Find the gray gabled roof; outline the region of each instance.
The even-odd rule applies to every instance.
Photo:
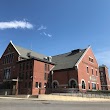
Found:
[[[29,53],[31,57],[36,57],[37,58],[44,59],[46,56],[35,52],[31,50],[20,47],[21,46],[14,45],[19,52],[21,57],[28,59],[29,57],[28,58],[28,53]]]
[[[78,61],[86,50],[87,49],[77,49],[75,50],[74,50],[70,52],[67,53],[54,56],[52,56],[52,61],[56,63],[56,66],[52,69],[55,70],[60,70],[64,69],[73,68]]]
[[[18,46],[12,43],[12,41],[9,43],[11,43],[20,56],[21,57],[26,59],[30,59],[31,56],[32,59],[32,57],[35,58],[43,59],[47,57],[46,55],[40,54],[31,50]],[[27,55],[30,55],[30,57],[29,56]]]

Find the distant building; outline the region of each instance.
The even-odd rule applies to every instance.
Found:
[[[56,65],[53,69],[53,79],[52,84],[53,88],[72,88],[77,89],[82,92],[84,92],[88,90],[101,90],[100,80],[100,76],[99,71],[98,64],[93,52],[92,51],[91,47],[89,46],[88,48],[84,49],[77,49],[70,52],[58,55],[52,57],[52,61],[56,63]]]
[[[106,65],[101,65],[103,66],[99,66],[100,77],[101,87],[102,90],[110,90],[110,82],[109,78],[108,69]]]

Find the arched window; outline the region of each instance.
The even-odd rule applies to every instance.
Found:
[[[57,82],[54,82],[53,84],[53,88],[58,88],[58,86]]]
[[[57,80],[54,80],[52,84],[53,89],[54,88],[58,88],[59,84]]]
[[[82,89],[85,89],[85,81],[82,81]]]
[[[72,88],[76,88],[76,84],[75,80],[71,80],[70,83],[70,87]]]

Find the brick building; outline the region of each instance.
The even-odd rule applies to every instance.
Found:
[[[100,77],[98,64],[90,46],[88,48],[84,49],[79,49],[73,50],[70,52],[50,57],[40,54],[13,44],[14,43],[10,42],[0,59],[0,94],[32,94],[32,95],[48,93],[50,89],[51,90],[55,88],[71,88],[76,89],[82,92],[84,92],[88,90],[101,90]]]
[[[51,78],[48,77],[50,77],[49,74],[51,70],[54,66],[54,63],[51,62],[51,57],[48,57],[44,55],[40,54],[37,53],[27,49],[15,45],[11,42],[10,42],[3,54],[0,61],[0,94],[28,94],[37,95],[35,94],[41,93],[41,94],[46,92],[46,88],[51,86],[50,85]]]
[[[53,79],[52,84],[53,88],[73,88],[77,89],[82,92],[89,90],[99,90],[101,89],[100,82],[100,77],[98,65],[97,61],[94,55],[90,46],[88,48],[84,49],[77,49],[70,52],[64,54],[58,55],[52,57],[52,61],[56,63],[56,65],[53,69]]]
[[[99,66],[100,77],[101,85],[101,90],[110,90],[110,82],[109,78],[108,69],[106,65],[101,65],[103,66]]]

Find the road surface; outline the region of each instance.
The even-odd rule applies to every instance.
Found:
[[[110,102],[72,102],[56,101],[37,101],[27,100],[23,100],[7,99],[0,99],[0,110],[110,110]]]

